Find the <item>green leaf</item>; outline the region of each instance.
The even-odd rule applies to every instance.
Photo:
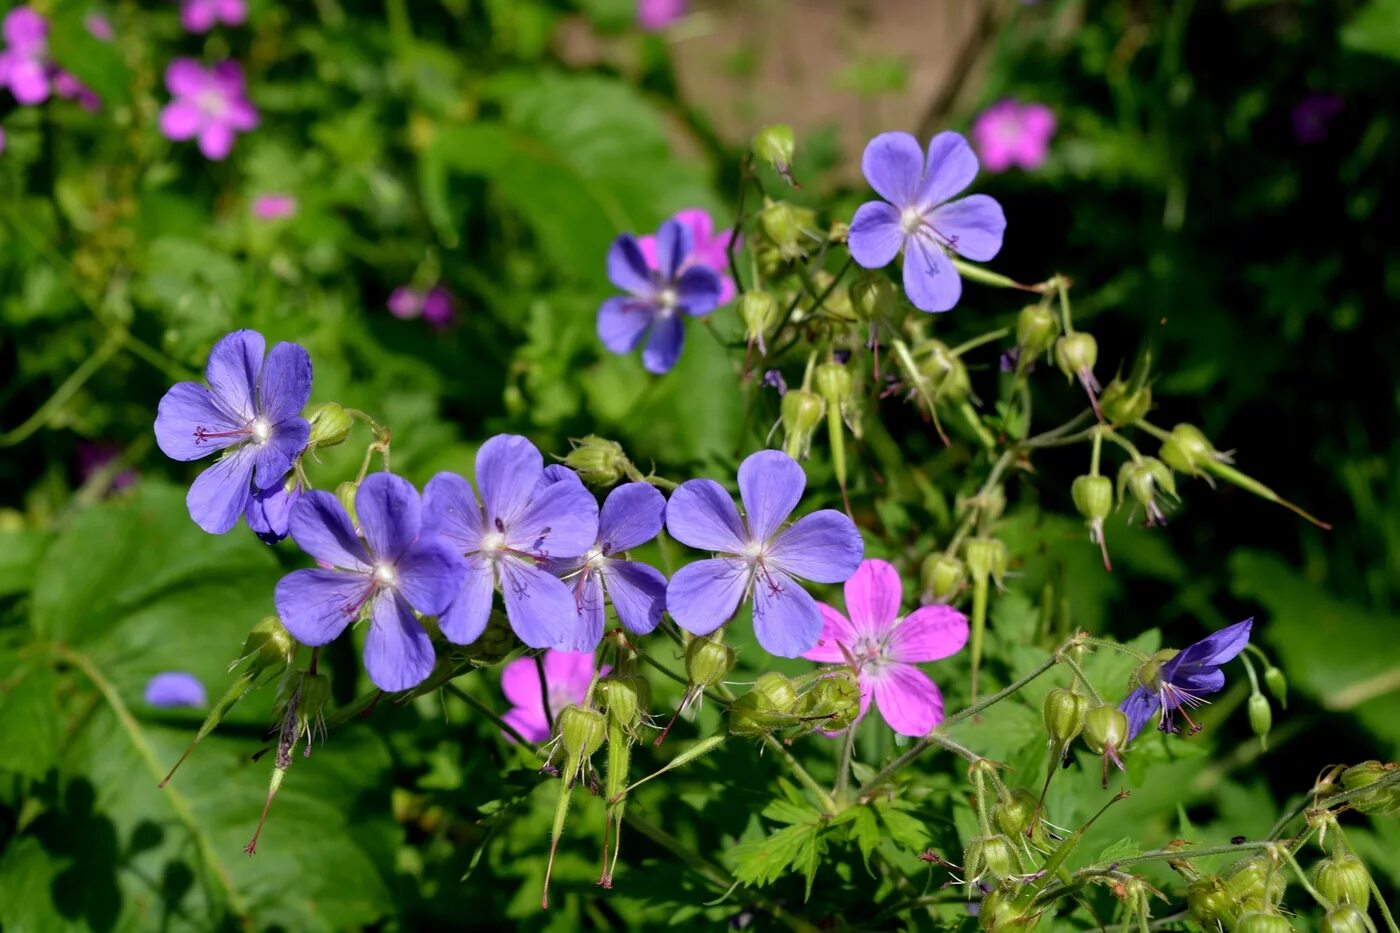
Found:
[[[804,824],[785,827],[758,841],[738,843],[731,851],[735,878],[747,885],[767,886],[808,857],[819,829],[816,824]]]
[[[32,584],[39,560],[50,539],[49,533],[37,529],[17,528],[0,531],[0,597],[26,592]]]
[[[11,753],[0,757],[0,772],[13,771],[35,780],[41,779],[55,762],[60,749],[62,728],[57,701],[57,681],[46,658],[28,661],[6,675],[0,683],[0,733]]]
[[[1364,7],[1341,29],[1339,37],[1342,46],[1353,51],[1383,56],[1395,60],[1400,60],[1400,0],[1374,0]]]
[[[905,811],[910,805],[904,802],[897,801],[876,801],[876,812],[888,830],[889,836],[896,844],[910,851],[921,851],[927,846],[929,838],[928,832],[923,822]]]
[[[1140,845],[1134,839],[1124,837],[1107,846],[1093,859],[1093,863],[1106,863],[1141,854]]]

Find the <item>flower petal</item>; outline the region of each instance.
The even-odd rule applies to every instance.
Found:
[[[941,246],[925,236],[913,236],[906,243],[903,277],[906,294],[915,307],[922,311],[940,313],[951,309],[956,305],[961,295],[962,288],[960,276]]]
[[[753,621],[755,633],[760,644],[768,653],[781,657],[799,657],[817,644],[823,630],[823,619],[817,603],[796,580],[783,572],[771,570],[756,579],[754,586]]]
[[[502,434],[488,439],[480,448],[476,457],[476,480],[485,508],[484,529],[489,530],[503,526],[508,529],[526,509],[543,471],[543,458],[536,446],[523,436]]]
[[[256,460],[254,447],[244,446],[231,449],[196,478],[187,494],[187,506],[191,517],[199,527],[212,534],[222,534],[232,529],[246,509],[252,494],[252,477]]]
[[[743,552],[748,535],[730,495],[715,481],[707,479],[697,479],[684,482],[671,494],[666,511],[666,527],[671,536],[682,543],[700,550],[725,553],[738,553]]]
[[[310,435],[310,424],[298,415],[274,425],[268,440],[260,444],[251,444],[250,448],[255,451],[255,464],[254,483],[259,490],[277,488],[291,469],[294,461],[306,448]]]
[[[1006,219],[1001,205],[988,195],[976,194],[940,206],[930,216],[928,222],[947,240],[954,251],[967,258],[976,261],[986,261],[995,257],[1001,248],[1006,225]]]
[[[367,542],[370,554],[375,561],[394,561],[409,548],[418,537],[421,529],[421,503],[417,491],[407,479],[388,472],[377,472],[365,478],[359,485],[355,498],[355,510],[361,532]]]
[[[253,330],[243,329],[231,333],[220,339],[211,350],[206,367],[206,378],[217,404],[233,418],[241,418],[244,425],[256,416],[255,393],[264,358],[265,342],[261,334]]]
[[[943,699],[937,685],[919,669],[907,664],[887,665],[880,675],[872,679],[872,690],[876,706],[885,720],[896,733],[913,737],[922,737],[932,731],[943,719]]]
[[[901,224],[899,210],[884,202],[871,201],[864,204],[857,210],[851,222],[848,237],[848,246],[852,257],[857,264],[868,269],[880,268],[890,264],[904,244],[906,236]]]
[[[585,634],[581,638],[585,640],[593,639],[595,644],[600,641],[606,626],[606,612],[604,588],[599,573],[589,572],[565,583],[572,596],[575,611],[578,617],[578,624]]]
[[[306,349],[298,344],[283,342],[274,346],[262,363],[259,383],[257,405],[258,413],[274,424],[300,415],[310,397],[313,371],[311,359]]]
[[[156,674],[147,682],[144,693],[145,702],[149,705],[160,708],[192,707],[197,708],[207,705],[207,694],[201,681],[191,673],[182,671],[167,671]]]
[[[678,360],[684,344],[684,330],[681,316],[674,313],[656,315],[650,336],[643,350],[642,357],[644,368],[653,374],[662,375],[670,371]]]
[[[859,566],[863,553],[863,542],[853,522],[844,513],[827,509],[808,514],[777,536],[769,550],[769,564],[803,579],[824,583],[843,582],[851,577]]]
[[[551,650],[544,653],[544,664],[546,683],[551,692],[568,692],[576,703],[581,703],[584,699],[596,668],[595,659],[593,651],[575,651]]]
[[[204,115],[193,101],[176,98],[159,111],[159,125],[162,135],[173,141],[183,141],[192,138],[200,132],[204,123]]]
[[[841,645],[849,650],[855,643],[857,636],[856,631],[848,619],[834,608],[824,603],[819,603],[818,607],[822,620],[822,629],[815,646],[802,654],[802,658],[822,663],[847,663],[847,654],[841,650]]]
[[[439,615],[439,627],[446,639],[454,644],[463,645],[472,644],[477,640],[488,625],[494,592],[495,574],[494,567],[488,559],[474,555],[464,559],[465,568],[462,579],[462,585],[450,603]]]
[[[383,592],[373,601],[372,620],[364,645],[364,665],[371,681],[383,691],[393,692],[411,689],[426,680],[434,668],[435,658],[431,640],[406,601],[392,592]]]
[[[371,591],[372,581],[362,573],[315,568],[295,571],[281,578],[275,589],[275,606],[282,623],[298,642],[311,646],[326,645],[336,638],[355,620],[364,601]]]
[[[651,483],[633,482],[616,487],[607,497],[599,514],[598,525],[598,541],[605,554],[615,554],[641,545],[655,538],[661,531],[665,521],[666,505],[664,496]]]
[[[1197,669],[1190,672],[1178,671],[1176,676],[1172,680],[1173,685],[1186,693],[1199,697],[1219,692],[1224,687],[1226,680],[1224,673],[1218,668],[1210,668],[1203,670]]]
[[[903,591],[898,571],[885,560],[871,559],[862,561],[844,585],[844,597],[853,630],[865,634],[883,633],[891,628],[899,617]]]
[[[234,421],[218,404],[208,388],[195,382],[181,382],[171,387],[161,399],[154,428],[159,448],[171,459],[186,461],[200,459],[218,450],[247,440],[247,435],[239,433],[244,427],[243,423]],[[196,433],[201,427],[205,431]]]
[[[1119,710],[1126,714],[1129,722],[1128,742],[1136,737],[1147,724],[1157,717],[1160,704],[1159,697],[1140,686],[1120,703]]]
[[[598,642],[587,643],[591,633],[583,631],[584,625],[572,594],[563,582],[544,571],[516,560],[504,559],[499,562],[502,592],[510,625],[524,643],[533,648],[557,647],[569,650],[591,650]]]
[[[538,487],[524,512],[506,526],[506,546],[541,557],[568,558],[583,554],[593,546],[597,539],[599,510],[595,498],[580,481],[564,481]]]
[[[481,509],[472,486],[466,479],[452,472],[440,472],[430,480],[424,490],[422,520],[424,533],[438,535],[449,541],[463,553],[478,551],[483,531]]]
[[[211,123],[203,127],[199,133],[198,140],[198,146],[202,154],[207,158],[213,161],[221,161],[227,157],[232,150],[235,139],[235,132],[229,125],[221,123]]]
[[[650,296],[655,288],[650,267],[636,238],[628,234],[624,234],[617,237],[610,246],[607,256],[607,268],[609,280],[617,287],[634,295],[641,296]]]
[[[551,730],[542,710],[528,710],[520,708],[514,708],[503,714],[502,719],[514,728],[528,741],[537,744],[547,741],[551,736]],[[502,732],[507,741],[513,743],[517,741],[510,733]],[[527,658],[520,660],[528,662],[533,666],[533,661]]]
[[[538,666],[533,656],[523,656],[507,664],[502,670],[501,683],[502,693],[511,704],[522,711],[539,714],[539,719],[544,720],[542,696]]]
[[[297,545],[320,563],[364,573],[370,572],[369,559],[345,509],[333,494],[319,490],[311,490],[304,493],[292,511],[290,532]]]
[[[170,63],[165,72],[165,80],[168,90],[174,95],[184,97],[193,97],[205,91],[211,83],[211,74],[195,60],[190,58],[177,58]]]
[[[729,620],[734,614],[749,585],[751,576],[746,562],[733,559],[705,559],[685,565],[672,576],[667,586],[665,598],[667,611],[680,626],[693,634],[704,635],[711,633]]]
[[[1162,674],[1167,681],[1173,680],[1176,671],[1194,667],[1217,667],[1236,657],[1248,645],[1254,619],[1250,618],[1217,631],[1186,648],[1163,665]]]
[[[714,310],[719,304],[723,290],[720,274],[706,266],[694,265],[684,271],[676,281],[677,305],[679,310],[691,316],[704,316]]]
[[[285,538],[289,533],[291,513],[304,491],[299,482],[288,491],[285,482],[268,489],[254,491],[245,512],[245,519],[249,527],[264,543],[272,544]]]
[[[419,540],[398,557],[395,567],[398,590],[413,608],[426,615],[438,615],[451,605],[464,587],[467,573],[466,560],[444,539],[432,537]]]
[[[913,136],[903,132],[886,132],[876,136],[867,144],[862,157],[863,174],[874,190],[898,209],[914,204],[924,170],[924,152]]]
[[[922,182],[918,190],[916,200],[921,208],[928,209],[943,203],[970,185],[979,170],[977,157],[965,137],[954,131],[945,131],[936,135],[930,142]]]
[[[747,519],[751,540],[765,542],[772,538],[797,505],[805,487],[806,478],[804,470],[793,458],[779,450],[761,450],[745,458],[738,470],[738,484]]]
[[[967,616],[947,605],[929,605],[917,609],[902,620],[895,628],[888,643],[889,656],[896,661],[907,663],[936,661],[950,656],[962,649],[970,636]]]
[[[689,228],[674,218],[663,223],[656,233],[657,270],[661,280],[668,283],[676,280],[682,266],[689,257],[693,247],[693,239]]]
[[[599,309],[597,321],[597,334],[602,345],[611,352],[619,354],[629,353],[636,349],[655,317],[655,306],[650,302],[642,299],[619,296],[605,300]]]
[[[606,590],[621,623],[629,632],[640,635],[650,633],[658,624],[666,605],[667,580],[661,572],[646,564],[620,560],[610,560],[606,562],[603,578]]]

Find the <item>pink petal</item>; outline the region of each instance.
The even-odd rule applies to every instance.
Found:
[[[898,572],[892,565],[882,560],[870,559],[862,562],[844,585],[846,606],[854,631],[863,634],[880,634],[892,627],[898,618],[902,596],[902,586]]]
[[[822,663],[845,663],[847,659],[840,646],[844,646],[849,650],[856,640],[856,633],[849,620],[835,609],[824,603],[819,603],[818,607],[821,614],[823,627],[816,646],[800,655],[805,659]]]
[[[945,605],[929,605],[914,611],[896,626],[888,642],[888,653],[893,660],[905,663],[915,663],[939,660],[951,656],[963,648],[968,639],[969,629],[967,617],[960,611]]]
[[[233,146],[235,138],[235,132],[225,124],[212,124],[203,128],[199,135],[198,144],[201,151],[208,159],[215,161],[220,161],[227,157]]]
[[[516,659],[503,668],[501,683],[502,691],[507,700],[523,711],[539,710],[539,717],[543,720],[542,701],[538,672],[535,659],[529,655]]]
[[[203,119],[203,115],[197,106],[187,100],[175,100],[162,109],[159,120],[161,132],[170,140],[181,141],[194,137],[200,130]]]
[[[886,666],[878,678],[873,678],[874,700],[882,716],[896,733],[913,737],[922,737],[932,731],[943,719],[943,702],[940,691],[929,677],[913,666],[902,664]]]
[[[593,651],[574,652],[555,650],[550,650],[545,653],[545,670],[547,680],[552,690],[565,687],[582,698],[592,678],[595,667],[595,660]]]

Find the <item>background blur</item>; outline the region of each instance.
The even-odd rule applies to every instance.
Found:
[[[1106,576],[1068,500],[1084,451],[1051,452],[1017,488],[1008,535],[1032,599],[1044,578],[1062,582],[1070,624],[1129,638],[1157,626],[1171,645],[1254,613],[1257,640],[1289,675],[1292,694],[1265,754],[1243,723],[1243,678],[1211,708],[1213,752],[1176,762],[1186,808],[1160,807],[1162,840],[1193,823],[1257,833],[1329,763],[1395,757],[1400,739],[1400,490],[1397,178],[1400,142],[1400,5],[1393,0],[1215,0],[1000,3],[924,0],[701,2],[661,32],[639,31],[630,0],[251,1],[246,24],[188,36],[174,4],[36,2],[51,21],[50,54],[101,98],[94,112],[65,99],[24,107],[0,91],[0,866],[0,924],[6,929],[346,928],[463,922],[606,927],[684,919],[717,895],[636,836],[623,849],[634,865],[607,899],[589,893],[601,813],[576,815],[555,872],[564,890],[549,916],[535,911],[550,805],[520,769],[505,779],[493,730],[430,698],[339,731],[288,776],[256,860],[238,853],[260,810],[268,763],[252,764],[271,697],[248,702],[163,793],[154,787],[202,717],[142,705],[145,680],[171,667],[194,671],[217,697],[246,630],[270,609],[272,583],[300,557],[240,533],[211,539],[188,522],[181,495],[193,472],[156,451],[150,424],[167,385],[198,373],[212,341],[238,326],[307,345],[316,364],[313,398],[363,408],[394,428],[394,468],[420,483],[440,469],[466,470],[481,439],[510,429],[562,454],[570,437],[608,435],[668,477],[731,469],[777,418],[776,395],[751,420],[723,342],[693,326],[682,363],[664,380],[598,347],[593,316],[609,289],[602,257],[618,231],[649,232],[676,210],[697,205],[732,223],[739,161],[750,135],[766,122],[790,122],[798,133],[797,200],[844,219],[868,196],[858,170],[862,144],[876,131],[962,129],[1000,98],[1048,104],[1059,122],[1044,166],[978,177],[1010,218],[1005,249],[991,267],[1026,282],[1060,271],[1075,279],[1076,320],[1099,337],[1101,378],[1152,344],[1159,424],[1194,421],[1246,471],[1335,525],[1328,534],[1242,492],[1190,484],[1168,527],[1147,532],[1110,519],[1115,572]],[[262,122],[220,163],[157,132],[165,65],[175,56],[240,60]],[[755,767],[753,749],[727,747],[658,804],[659,821],[715,853],[746,831],[750,805],[704,789]],[[909,409],[889,408],[887,427],[950,499],[959,491],[959,461]],[[1015,297],[970,285],[960,306],[932,326],[950,345],[1015,319]],[[385,309],[394,288],[442,284],[455,298],[451,323],[399,319]],[[1380,822],[1358,844],[1400,885],[1400,829]],[[1078,411],[1083,397],[1049,372],[1036,423],[1048,427]],[[355,652],[346,640],[330,656],[340,702],[357,694]],[[270,193],[296,198],[292,217],[263,220],[252,205]],[[352,474],[362,445],[329,451],[323,476]],[[86,18],[105,14],[113,38],[92,36]],[[928,546],[947,530],[930,507]],[[993,353],[972,379],[995,381]]]

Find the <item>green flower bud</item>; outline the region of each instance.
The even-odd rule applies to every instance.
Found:
[[[586,484],[598,487],[607,487],[615,484],[630,473],[632,466],[621,445],[614,441],[589,434],[580,440],[572,441],[572,448],[564,458],[564,464],[573,469]]]
[[[921,580],[927,601],[946,604],[952,601],[961,591],[965,583],[967,573],[965,564],[958,557],[942,552],[933,552],[926,557],[921,566]]]
[[[1061,336],[1055,343],[1055,355],[1057,366],[1071,380],[1078,379],[1083,381],[1086,374],[1091,378],[1097,359],[1097,343],[1093,335],[1080,331]]]
[[[1391,774],[1397,767],[1393,764],[1384,764],[1374,759],[1347,768],[1341,775],[1342,786],[1348,791],[1361,789],[1370,786]],[[1353,798],[1350,802],[1352,807],[1364,814],[1389,814],[1395,812],[1397,801],[1397,792],[1394,784],[1389,787]]]
[[[312,409],[306,417],[311,426],[309,446],[316,448],[326,448],[338,445],[346,439],[353,425],[353,418],[336,402],[327,402]]]
[[[1358,858],[1348,853],[1340,853],[1319,863],[1316,870],[1315,883],[1318,891],[1331,902],[1339,904],[1345,903],[1357,906],[1363,910],[1367,908],[1370,898],[1370,878],[1366,867]]]
[[[1287,682],[1284,673],[1275,666],[1270,665],[1265,671],[1263,676],[1268,690],[1280,703],[1281,707],[1287,709]]]
[[[1012,793],[1001,798],[994,809],[992,815],[994,824],[1008,837],[1014,839],[1022,837],[1038,822],[1039,804],[1034,795],[1024,788],[1018,788]]]
[[[998,539],[983,537],[976,537],[967,540],[964,545],[964,557],[968,569],[973,579],[984,579],[993,573],[997,565],[1005,566],[1005,545]]]
[[[1369,933],[1373,929],[1369,923],[1363,910],[1350,904],[1341,904],[1326,914],[1320,924],[1319,929],[1320,933]]]
[[[732,649],[714,637],[696,637],[690,641],[685,650],[685,665],[689,683],[698,688],[704,689],[722,681],[734,667],[736,662],[736,654]]]
[[[1248,719],[1254,734],[1261,739],[1261,746],[1267,750],[1267,739],[1272,723],[1272,716],[1270,704],[1262,694],[1256,693],[1250,695],[1247,708]]]
[[[248,672],[265,681],[281,675],[292,663],[297,649],[297,643],[275,615],[269,615],[260,620],[252,629],[246,638],[239,657],[230,663],[228,670],[231,671],[244,662],[248,662]]]
[[[598,700],[610,721],[616,723],[629,735],[634,735],[650,703],[650,687],[645,679],[634,676],[610,676],[599,680],[597,687]]]
[[[1099,706],[1088,710],[1085,714],[1083,734],[1087,745],[1096,754],[1106,754],[1110,750],[1121,750],[1126,744],[1130,726],[1127,716],[1119,710],[1110,706]]]
[[[842,407],[850,403],[853,392],[853,379],[850,371],[844,364],[829,362],[817,366],[815,370],[815,382],[818,391],[829,406]]]
[[[762,231],[777,248],[781,257],[787,261],[800,257],[804,252],[801,247],[801,235],[802,227],[797,210],[787,202],[770,200],[759,213],[758,218]]]
[[[895,316],[899,307],[899,297],[895,286],[888,278],[878,273],[868,272],[858,278],[848,289],[848,296],[854,314],[863,321],[870,322],[887,321]]]
[[[952,353],[945,343],[929,338],[921,343],[914,349],[914,356],[918,362],[920,374],[925,378],[932,389],[936,399],[954,404],[962,402],[971,394],[971,386],[966,367],[960,358]]]
[[[984,897],[978,915],[979,928],[988,933],[1030,933],[1037,928],[1043,913],[1028,914],[1025,908],[1020,907],[1015,903],[1012,892],[1001,888],[997,888]]]
[[[739,312],[746,329],[746,338],[749,343],[757,343],[761,352],[766,354],[766,339],[779,320],[780,310],[778,303],[770,292],[759,290],[751,290],[744,293],[739,302]]]
[[[730,732],[739,735],[761,736],[793,724],[793,711],[798,701],[798,695],[791,681],[784,675],[774,672],[768,672],[759,676],[752,690],[738,698],[730,707]]]
[[[606,720],[603,714],[597,710],[570,704],[562,709],[556,718],[556,730],[561,739],[569,763],[580,763],[589,758],[601,747],[606,731]]]
[[[1163,442],[1160,451],[1162,459],[1174,470],[1192,476],[1199,475],[1207,462],[1219,456],[1205,435],[1195,426],[1183,423],[1175,426],[1167,440]]]
[[[1187,908],[1190,918],[1203,929],[1212,930],[1231,929],[1240,910],[1238,904],[1221,879],[1215,876],[1205,876],[1189,884],[1187,896]]]
[[[791,389],[783,396],[781,407],[781,418],[785,433],[784,451],[794,459],[803,459],[809,455],[812,438],[825,414],[825,403],[819,395],[803,389]]]
[[[1145,382],[1135,388],[1130,383],[1116,377],[1105,388],[1100,399],[1100,408],[1109,422],[1115,425],[1130,425],[1135,423],[1147,414],[1151,407],[1152,397],[1151,389]]]
[[[1056,688],[1047,693],[1042,707],[1043,721],[1051,742],[1058,747],[1064,747],[1080,734],[1084,727],[1088,705],[1087,697],[1063,688]]]
[[[970,841],[964,852],[964,867],[965,879],[970,884],[986,879],[990,884],[1021,872],[1020,861],[1016,850],[1007,837],[1002,835],[976,837]]]
[[[1287,880],[1274,864],[1266,856],[1254,856],[1237,862],[1229,871],[1224,880],[1225,887],[1244,910],[1271,910],[1282,902]]]
[[[1073,481],[1071,491],[1073,501],[1080,514],[1090,521],[1101,521],[1111,512],[1114,501],[1114,491],[1112,481],[1106,477],[1098,475],[1081,475]]]
[[[355,505],[355,500],[358,489],[358,483],[346,481],[337,485],[334,493],[337,499],[346,510],[353,524],[358,528],[358,520]]]
[[[1124,464],[1119,473],[1117,487],[1119,498],[1123,498],[1125,489],[1144,510],[1148,524],[1165,524],[1165,515],[1158,501],[1160,493],[1166,502],[1177,498],[1173,475],[1162,461],[1149,457],[1143,457]]]
[[[860,712],[860,689],[855,673],[848,668],[843,667],[834,670],[820,678],[803,697],[802,716],[810,721],[810,726],[830,732],[842,731],[852,725]]]
[[[1233,929],[1233,933],[1288,933],[1294,929],[1287,919],[1279,914],[1255,910],[1241,914]]]
[[[791,126],[783,124],[775,124],[763,128],[752,138],[751,149],[756,158],[771,165],[777,172],[791,183],[790,167],[795,154],[795,137]]]
[[[1047,307],[1040,305],[1028,305],[1022,309],[1018,316],[1016,327],[1016,342],[1024,358],[1032,359],[1051,350],[1060,332],[1059,321],[1053,312]]]

